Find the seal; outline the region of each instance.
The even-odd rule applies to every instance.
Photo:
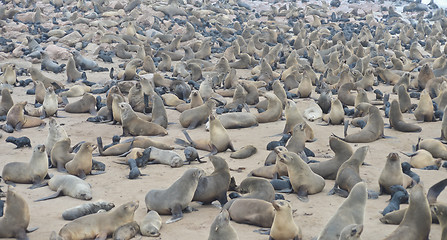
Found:
[[[32,67],[29,70],[29,72],[34,83],[35,82],[42,82],[46,88],[53,86],[54,89],[64,89],[64,85],[58,81],[45,76],[41,73],[41,71],[36,68]]]
[[[98,202],[87,203],[65,210],[62,214],[63,219],[66,220],[73,220],[86,215],[94,214],[100,211],[108,211],[115,207],[116,206],[112,203],[104,201],[96,201]]]
[[[160,236],[160,234],[159,230],[161,229],[162,225],[162,220],[158,213],[155,211],[149,211],[144,218],[140,224],[140,231],[143,236],[156,237]]]
[[[46,151],[48,156],[50,156],[52,150],[55,143],[61,140],[67,139],[68,135],[63,127],[59,124],[57,122],[54,118],[50,118],[49,121],[49,129],[46,141],[45,140]]]
[[[165,107],[164,106],[162,98],[157,94],[154,93],[151,98],[152,106],[152,120],[151,122],[159,125],[166,129],[168,125],[168,119]]]
[[[426,150],[431,153],[434,158],[440,158],[444,160],[447,160],[447,149],[442,142],[435,139],[425,139],[421,140],[421,138],[418,139],[418,143],[416,146],[416,150],[422,149]]]
[[[436,215],[442,228],[442,232],[441,239],[446,239],[447,237],[447,217],[446,219],[447,213],[447,206],[444,204],[438,204],[436,205],[431,207],[432,210]]]
[[[6,116],[10,108],[14,105],[13,100],[11,96],[11,94],[7,88],[3,88],[1,91],[0,111],[0,116]]]
[[[345,227],[351,224],[363,224],[364,214],[367,196],[366,184],[363,182],[358,182],[352,189],[347,198],[340,206],[337,211],[330,219],[319,236],[317,240],[339,240],[341,233]]]
[[[418,105],[414,112],[414,115],[417,121],[424,121],[429,122],[434,121],[434,111],[432,99],[427,91],[422,91]]]
[[[53,72],[57,74],[57,73],[61,73],[64,69],[66,65],[64,64],[59,65],[57,62],[53,61],[45,51],[41,51],[41,60],[42,58],[41,66],[41,70],[45,70]]]
[[[420,149],[415,152],[410,154],[404,154],[406,155],[410,157],[411,157],[410,162],[411,166],[415,168],[424,168],[428,166],[437,165],[435,166],[440,167],[441,163],[440,159],[435,160],[430,152],[427,151],[423,149]]]
[[[354,83],[349,83],[351,82],[347,83],[346,83],[341,86],[338,91],[338,95],[337,97],[340,101],[342,103],[345,105],[350,106],[354,106],[356,96],[352,95],[350,91],[355,89],[355,87]]]
[[[83,78],[83,73],[77,70],[73,56],[70,56],[68,60],[66,71],[67,78],[67,82],[75,82]]]
[[[291,100],[287,100],[287,102],[285,108],[285,113],[286,123],[283,132],[283,134],[290,133],[292,133],[294,127],[298,124],[304,123],[306,137],[306,141],[313,141],[314,139],[314,133],[312,128],[308,125],[303,117],[299,111],[295,102]]]
[[[202,163],[207,162],[201,160],[197,151],[194,147],[187,147],[184,149],[184,153],[186,161],[183,163],[187,164],[185,163],[191,164],[191,162],[196,160],[200,163]]]
[[[156,211],[160,214],[172,214],[172,218],[165,223],[170,223],[178,221],[182,219],[183,215],[182,210],[188,207],[188,205],[192,200],[199,181],[199,179],[202,175],[203,170],[193,168],[185,171],[183,175],[178,179],[168,188],[164,190],[151,190],[146,194],[145,201],[147,209]]]
[[[57,116],[58,104],[58,97],[54,91],[53,87],[50,87],[46,89],[46,92],[42,106],[43,108],[43,110],[40,117],[42,119],[46,117],[55,116]]]
[[[28,230],[27,230],[30,220],[30,216],[29,209],[28,205],[23,197],[18,194],[13,187],[9,186],[6,197],[6,207],[5,212],[2,218],[0,218],[0,238],[7,238],[26,239],[28,238],[27,234]]]
[[[254,114],[247,112],[229,112],[231,113],[226,113],[219,116],[218,117],[222,125],[225,129],[230,129],[245,128],[255,126],[259,125],[258,124],[256,117]],[[209,127],[209,125],[207,122],[207,127]]]
[[[396,185],[400,185],[405,187],[407,186],[404,186],[404,178],[399,156],[397,152],[392,152],[387,156],[387,160],[378,180],[380,188],[380,194],[382,194],[386,193],[390,194],[393,192],[390,188],[391,186]]]
[[[393,100],[391,103],[389,119],[390,126],[396,130],[398,131],[405,132],[421,132],[422,128],[419,126],[414,124],[408,123],[407,123],[403,120],[403,116],[400,108],[399,103],[397,100]]]
[[[170,146],[161,142],[156,141],[146,136],[138,136],[133,138],[132,138],[115,145],[108,147],[110,148],[104,149],[102,142],[102,138],[100,137],[97,138],[98,148],[100,155],[105,156],[115,156],[123,154],[126,154],[132,148],[139,148],[146,149],[152,146],[153,146],[160,149],[168,150],[172,150],[174,148]]]
[[[96,148],[95,144],[88,142],[86,142],[81,145],[80,149],[73,158],[73,159],[65,164],[65,166],[68,172],[69,173],[76,176],[80,177],[81,179],[85,179],[87,174],[90,174],[92,169],[92,153]]]
[[[261,113],[256,116],[257,122],[260,123],[274,122],[280,119],[282,114],[282,103],[280,99],[274,94],[270,92],[264,93],[264,97],[266,97],[268,101],[268,105],[267,110]]]
[[[358,132],[353,134],[347,135],[347,122],[345,122],[345,137],[343,140],[350,143],[369,143],[374,141],[380,138],[384,137],[384,123],[381,115],[378,108],[372,105],[369,109],[369,114],[366,126],[362,130]]]
[[[152,122],[148,122],[142,119],[136,114],[128,103],[123,102],[118,104],[121,110],[122,125],[123,131],[123,135],[126,136],[132,135],[133,136],[148,136],[161,135],[163,136],[168,134],[166,130],[161,126]]]
[[[342,164],[352,156],[353,150],[351,146],[347,143],[333,136],[329,136],[329,145],[331,149],[335,154],[335,156],[329,160],[316,163],[310,163],[309,166],[313,172],[321,176],[325,179],[331,180],[335,180],[337,175],[338,170]]]
[[[92,195],[91,188],[90,184],[79,178],[71,175],[56,175],[49,180],[48,183],[49,188],[53,191],[57,192],[47,197],[42,198],[34,201],[41,201],[51,199],[64,195],[83,200],[92,200]]]
[[[231,178],[228,165],[224,159],[220,157],[211,155],[209,158],[214,167],[214,171],[209,175],[200,177],[198,184],[193,197],[191,201],[199,201],[205,204],[209,204],[215,200],[218,200],[221,205],[222,206],[227,203],[227,196],[226,194],[230,184],[230,178]]]
[[[293,152],[289,152],[279,151],[278,146],[275,151],[279,157],[279,160],[287,165],[288,176],[289,176],[294,192],[296,192],[299,200],[306,202],[309,200],[308,197],[309,194],[315,194],[321,192],[325,186],[325,182],[323,178],[319,175],[315,174],[307,164],[297,154]]]
[[[12,136],[10,136],[4,141],[15,144],[16,145],[16,149],[26,147],[32,147],[31,144],[30,139],[28,137],[24,136],[25,137],[16,138]]]
[[[330,111],[328,115],[323,116],[323,120],[327,122],[328,124],[337,125],[344,123],[344,110],[342,104],[339,99],[335,99],[331,101],[331,106]]]
[[[236,193],[229,194],[231,198],[252,198],[264,200],[268,202],[273,202],[275,199],[275,191],[273,187],[268,180],[262,178],[256,177],[248,177],[241,182],[241,183],[235,190],[243,195],[242,196]]]
[[[113,232],[113,239],[131,239],[135,237],[140,231],[140,228],[137,222],[135,221],[128,223],[121,226]]]
[[[96,99],[93,95],[89,93],[85,93],[80,100],[68,104],[64,107],[65,112],[72,113],[89,113],[93,115],[96,115]]]
[[[151,163],[158,163],[166,165],[168,165],[174,168],[183,166],[183,161],[179,154],[174,151],[170,150],[160,149],[156,147],[152,146],[149,149],[149,161],[151,161]]]
[[[232,200],[232,204],[226,204],[224,209],[228,210],[231,220],[240,223],[248,224],[257,226],[269,228],[272,226],[275,214],[274,212],[274,208],[271,203],[264,200],[256,199],[252,199],[240,198],[233,201]]]
[[[236,159],[243,159],[247,158],[251,156],[257,152],[257,148],[255,146],[251,145],[246,145],[248,146],[245,146],[235,152],[231,153],[230,157]]]
[[[48,168],[48,162],[46,154],[44,145],[38,145],[33,149],[33,153],[29,163],[19,162],[13,162],[7,163],[4,167],[2,171],[2,177],[6,183],[10,182],[19,183],[34,183],[30,188],[36,188],[43,180],[47,174]]]
[[[6,126],[3,126],[3,129],[8,128],[12,128],[16,130],[20,130],[23,128],[28,128],[40,126],[44,126],[45,122],[38,118],[24,115],[24,108],[27,103],[25,100],[24,102],[20,102],[13,105],[8,112],[6,120]]]
[[[193,129],[202,124],[205,123],[212,112],[214,105],[215,107],[215,103],[212,99],[208,99],[203,105],[187,110],[186,110],[180,114],[179,119],[180,124],[185,128],[192,129]]]
[[[349,192],[351,192],[352,188],[359,182],[363,182],[359,174],[359,166],[363,163],[367,152],[370,146],[364,146],[357,149],[352,156],[341,165],[337,173],[335,184],[333,189],[327,194],[332,194],[335,192],[341,196],[347,197]]]
[[[440,139],[443,141],[447,141],[447,118],[443,118],[441,125],[441,135]],[[447,109],[447,105],[444,109],[444,111],[445,113]]]
[[[429,237],[431,225],[432,218],[431,217],[431,212],[427,198],[424,193],[422,185],[418,184],[412,188],[410,193],[409,206],[406,212],[402,221],[396,229],[385,239],[389,240],[396,239],[425,239]]]
[[[272,205],[275,209],[275,215],[273,223],[270,232],[270,239],[277,239],[275,240],[283,239],[290,239],[297,240],[302,239],[302,234],[301,230],[295,223],[293,219],[292,213],[292,209],[290,203],[284,200],[276,200],[272,202]]]
[[[82,239],[95,238],[99,236],[106,238],[111,235],[120,227],[126,224],[134,221],[134,214],[139,205],[139,201],[133,201],[122,205],[110,211],[85,216],[77,219],[64,225],[59,232],[59,235],[64,239]]]
[[[237,240],[239,239],[236,232],[230,223],[230,217],[229,213],[226,209],[222,209],[221,211],[216,217],[211,225],[208,240]]]

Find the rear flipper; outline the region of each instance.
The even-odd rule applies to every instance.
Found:
[[[63,195],[62,193],[62,189],[60,188],[56,191],[57,192],[49,196],[35,200],[35,202],[42,201],[50,199],[53,199]]]
[[[307,202],[309,201],[308,197],[308,193],[307,188],[306,188],[302,186],[298,189],[297,195],[299,200],[303,202]]]
[[[179,221],[180,220],[183,218],[183,213],[180,205],[175,205],[172,209],[171,208],[172,218],[167,221],[166,220],[166,225],[167,224]]]

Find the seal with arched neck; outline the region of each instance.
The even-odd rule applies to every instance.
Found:
[[[399,103],[397,100],[393,100],[391,103],[389,118],[390,126],[396,130],[398,131],[405,132],[418,132],[423,131],[421,127],[417,125],[409,123],[407,123],[403,120],[403,116],[400,108]]]

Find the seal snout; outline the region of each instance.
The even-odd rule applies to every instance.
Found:
[[[393,161],[399,160],[399,156],[398,153],[394,152],[393,152],[389,154],[388,158]]]

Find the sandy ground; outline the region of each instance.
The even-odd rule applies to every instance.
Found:
[[[86,181],[91,184],[93,191],[93,201],[104,200],[112,202],[117,206],[133,200],[141,201],[135,215],[135,221],[141,221],[146,213],[144,198],[147,192],[152,189],[163,189],[169,187],[187,168],[200,167],[210,174],[214,169],[209,161],[203,164],[194,163],[190,166],[175,168],[163,165],[150,165],[140,171],[147,175],[135,180],[127,179],[128,170],[127,166],[114,163],[120,157],[108,157],[94,156],[94,159],[106,164],[106,174],[87,177]],[[427,138],[439,138],[441,122],[419,123],[423,130],[421,133],[403,133],[390,129],[385,129],[385,134],[392,138],[382,139],[369,144],[351,144],[354,149],[366,145],[370,148],[365,160],[370,166],[361,166],[360,174],[370,190],[379,191],[378,180],[381,171],[385,164],[386,156],[391,152],[410,152],[418,137]],[[57,231],[69,221],[63,220],[61,214],[66,209],[85,203],[84,201],[64,196],[44,202],[33,202],[37,199],[54,193],[47,187],[32,190],[26,189],[31,185],[18,183],[16,189],[28,202],[31,218],[30,227],[40,227],[37,231],[29,234],[30,239],[48,239],[52,231]],[[239,184],[252,169],[262,166],[269,151],[265,150],[268,142],[280,139],[270,136],[280,133],[283,129],[285,121],[279,121],[250,128],[227,130],[236,149],[251,144],[258,148],[258,153],[247,159],[239,160],[229,158],[230,152],[219,153],[219,156],[224,157],[231,168],[247,168],[242,172],[230,172]],[[291,202],[295,222],[301,227],[304,239],[310,239],[317,236],[344,199],[338,196],[327,196],[328,191],[334,186],[334,181],[327,180],[323,192],[309,196],[309,202],[305,203],[298,200],[295,194],[285,194],[285,198]],[[160,237],[154,239],[207,239],[211,223],[220,210],[214,205],[202,206],[197,203],[190,203],[199,211],[185,214],[181,221],[171,224],[163,224]],[[57,121],[63,125],[73,143],[84,141],[96,142],[96,137],[101,136],[105,144],[110,143],[113,135],[122,134],[121,125],[87,123],[88,114],[69,114],[60,109]],[[3,136],[0,146],[0,168],[12,161],[28,162],[31,156],[32,148],[14,149],[14,145],[3,142],[7,136],[26,136],[30,138],[33,146],[44,143],[48,133],[48,126],[42,129],[32,128],[9,134],[2,132]],[[363,239],[381,239],[390,234],[398,226],[382,224],[379,219],[382,215],[378,212],[384,209],[390,196],[384,195],[375,200],[367,200],[364,221]],[[343,136],[343,126],[321,126],[319,121],[309,123],[314,130],[317,141],[305,145],[316,154],[315,160],[325,161],[333,154],[328,145],[328,137],[332,134]],[[174,146],[174,138],[183,138],[182,128],[178,121],[179,112],[167,109],[169,121],[175,123],[168,126],[168,135],[164,137],[152,137],[157,140]],[[415,170],[419,174],[426,191],[430,186],[446,177],[446,168],[435,171]],[[260,227],[231,222],[241,239],[267,239],[269,237],[252,232]],[[27,88],[15,87],[13,95],[14,102],[25,100],[34,103],[34,97],[25,94]],[[203,125],[196,129],[189,131],[193,139],[209,137]],[[87,72],[88,80],[101,81],[108,79],[108,73],[95,73]],[[439,225],[433,223],[429,239],[441,239],[441,229]],[[312,99],[294,99],[300,109],[304,110]],[[9,59],[2,62],[15,62],[20,66],[29,66],[25,60],[17,59]],[[54,74],[46,72],[44,74],[64,82],[65,74]],[[245,79],[249,76],[248,70],[238,70],[238,76]],[[413,123],[417,122],[412,114],[404,114],[405,120]],[[393,87],[380,85],[379,89],[386,93],[391,91]],[[183,157],[183,150],[177,145],[175,150]],[[439,197],[441,201],[446,199],[447,193],[443,192]],[[120,62],[112,64],[100,64],[105,67],[117,66]],[[60,174],[54,169],[49,169],[50,174]],[[400,154],[402,162],[410,159]],[[368,93],[369,99],[374,99],[373,93]],[[164,222],[171,216],[161,216]],[[351,128],[348,132],[354,132],[360,130]],[[18,79],[22,80],[30,77],[23,76]],[[391,96],[392,99],[397,98],[396,94]],[[207,152],[199,151],[201,156]],[[70,102],[78,99],[73,97]],[[137,238],[147,239],[138,235]],[[314,92],[312,97],[318,97]],[[383,120],[388,124],[388,119]],[[400,207],[406,208],[407,204]]]

